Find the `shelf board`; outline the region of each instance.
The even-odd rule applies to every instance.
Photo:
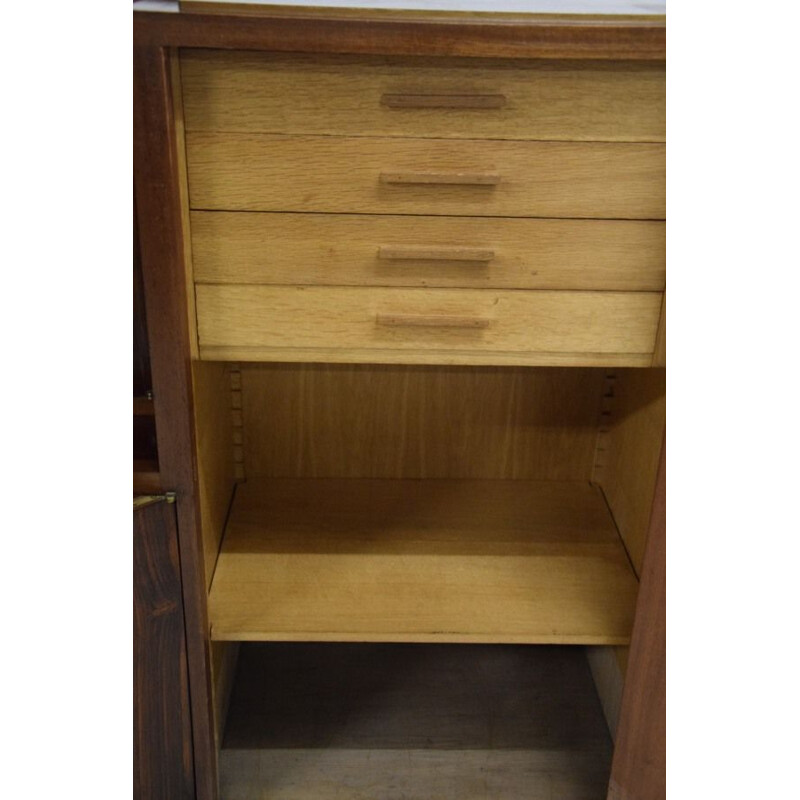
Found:
[[[352,641],[615,644],[628,644],[638,585],[601,492],[587,482],[333,479],[252,479],[238,487],[209,596],[211,639],[245,641]]]

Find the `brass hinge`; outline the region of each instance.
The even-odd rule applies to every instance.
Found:
[[[167,493],[155,495],[141,495],[133,498],[133,509],[136,510],[147,506],[154,503],[163,501],[173,505],[176,501],[176,492],[165,492]]]

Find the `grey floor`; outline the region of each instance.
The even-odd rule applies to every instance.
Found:
[[[242,649],[221,755],[221,800],[522,800],[604,800],[610,766],[612,745],[582,647],[427,645],[244,644]]]

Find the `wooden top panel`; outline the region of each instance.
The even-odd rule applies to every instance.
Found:
[[[627,643],[638,587],[600,491],[586,483],[489,481],[271,480],[240,485],[209,597],[213,639],[235,640],[446,641],[558,643]]]
[[[221,13],[234,7],[247,7],[260,13],[270,13],[279,10],[296,10],[301,8],[319,10],[339,9],[358,12],[373,11],[414,12],[472,14],[478,13],[539,15],[544,14],[568,15],[572,14],[595,15],[657,15],[665,15],[666,4],[660,0],[286,0],[276,3],[265,0],[180,0],[180,8],[188,12],[201,6],[208,9],[217,8]]]
[[[477,16],[449,14],[433,17],[422,12],[408,12],[398,15],[366,10],[355,13],[332,9],[269,9],[268,13],[254,15],[240,8],[230,13],[162,13],[152,11],[140,11],[134,14],[134,43],[139,46],[188,47],[296,52],[356,53],[564,59],[665,60],[665,24],[661,17],[548,17],[483,14]]]

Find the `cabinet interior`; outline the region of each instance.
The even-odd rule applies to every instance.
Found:
[[[219,742],[241,642],[365,642],[369,643],[589,645],[607,650],[624,670],[664,427],[664,369],[545,368],[206,362],[193,362],[202,528]]]

